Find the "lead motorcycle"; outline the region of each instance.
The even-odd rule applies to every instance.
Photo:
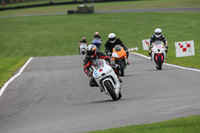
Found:
[[[110,95],[114,101],[116,101],[122,97],[121,90],[121,86],[118,78],[113,69],[106,60],[101,59],[97,59],[93,61],[92,65],[93,73],[93,77],[97,83],[101,91],[105,92],[105,94]]]
[[[162,69],[162,65],[165,61],[166,55],[166,49],[161,41],[157,41],[152,44],[153,45],[152,50],[152,57],[153,61],[157,64],[156,65],[157,70],[161,70]]]
[[[81,43],[79,46],[79,54],[81,55],[85,55],[86,53],[87,48],[87,44],[85,43]]]
[[[119,46],[121,45],[117,45],[113,48],[112,57],[116,64],[118,64],[120,68],[119,70],[119,74],[122,76],[124,76],[124,71],[127,66],[127,57],[126,52],[123,47]]]

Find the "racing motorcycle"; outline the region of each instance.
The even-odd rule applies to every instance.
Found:
[[[97,48],[99,51],[102,43],[102,40],[98,38],[94,38],[92,41],[92,45],[93,43]]]
[[[151,55],[153,60],[156,64],[156,66],[157,70],[161,70],[162,68],[162,64],[164,63],[166,55],[166,49],[161,41],[157,41],[152,44],[153,45],[152,50],[152,54]]]
[[[92,75],[98,85],[101,90],[102,91],[106,93],[104,94],[110,95],[114,101],[116,101],[122,97],[121,90],[121,86],[118,78],[113,69],[106,60],[100,59],[95,59],[91,65],[93,70],[93,75]]]
[[[117,45],[113,48],[112,57],[115,62],[115,63],[119,65],[119,74],[122,76],[124,76],[124,71],[127,66],[127,60],[126,56],[127,58],[126,52],[123,47],[119,46],[121,45]]]
[[[80,56],[81,55],[85,55],[86,53],[87,48],[87,44],[85,43],[81,43],[79,47]]]

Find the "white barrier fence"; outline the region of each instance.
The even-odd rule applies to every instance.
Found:
[[[182,57],[195,55],[194,41],[193,40],[191,41],[187,41],[179,42],[175,42],[175,45],[176,57]]]
[[[195,55],[194,40],[190,41],[185,41],[179,42],[175,42],[175,47],[176,57],[182,57]],[[144,50],[149,50],[150,40],[151,39],[146,39],[142,40],[143,51]]]
[[[142,39],[143,50],[149,50],[150,40],[151,39],[144,39],[143,41]]]

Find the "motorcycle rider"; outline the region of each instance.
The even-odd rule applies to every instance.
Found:
[[[86,37],[84,37],[80,40],[79,44],[84,43],[88,44],[88,43],[86,39]]]
[[[94,37],[93,35],[92,44],[94,40],[99,40],[101,43],[99,44],[98,42],[97,44],[93,43],[96,45],[98,50],[100,50],[101,45],[102,42],[101,37],[99,34],[99,32],[95,32]]]
[[[115,63],[113,59],[108,56],[107,56],[102,52],[97,50],[96,46],[92,44],[90,44],[89,46],[88,44],[87,51],[84,61],[83,59],[83,65],[85,74],[87,74],[90,78],[91,76],[89,83],[91,87],[96,87],[98,86],[94,78],[92,77],[93,73],[90,68],[91,68],[91,65],[92,61],[98,58],[104,59],[109,62],[110,65],[114,70],[119,79],[120,83],[122,83],[123,82],[119,76],[118,69],[119,68],[115,68]]]
[[[93,39],[96,38],[101,39],[101,37],[98,32],[95,32]]]
[[[127,56],[127,64],[129,65],[130,64],[128,60],[129,53],[128,49],[119,38],[116,38],[116,34],[114,33],[110,33],[108,36],[109,40],[107,40],[107,42],[105,44],[105,52],[108,56],[112,56],[111,55],[113,51],[113,47],[114,49],[115,45],[119,45],[123,47],[126,52]]]
[[[154,32],[156,34],[152,35],[152,36],[150,40],[149,53],[150,57],[152,52],[151,50],[153,46],[152,47],[152,43],[154,43],[156,41],[163,41],[164,42],[164,46],[166,49],[166,55],[168,51],[168,48],[166,39],[162,33],[161,35],[162,31],[160,28],[156,28]],[[167,60],[167,57],[166,58]],[[152,61],[152,58],[151,59]]]
[[[88,45],[88,43],[86,39],[86,37],[83,37],[79,42],[79,55],[80,53],[80,46],[82,43],[86,43],[84,44]]]

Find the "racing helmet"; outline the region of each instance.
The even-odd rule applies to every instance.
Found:
[[[110,43],[114,43],[116,41],[116,37],[115,33],[110,33],[108,36]]]
[[[95,32],[95,36],[98,36],[100,34],[97,32]]]
[[[154,32],[155,32],[156,39],[157,37],[158,39],[161,35],[162,31],[160,28],[156,28]]]
[[[86,42],[86,37],[82,37],[81,41],[84,42]]]
[[[88,44],[87,51],[87,56],[91,57],[91,58],[95,57],[96,53],[97,53],[97,49],[95,45],[91,44],[89,46]]]

